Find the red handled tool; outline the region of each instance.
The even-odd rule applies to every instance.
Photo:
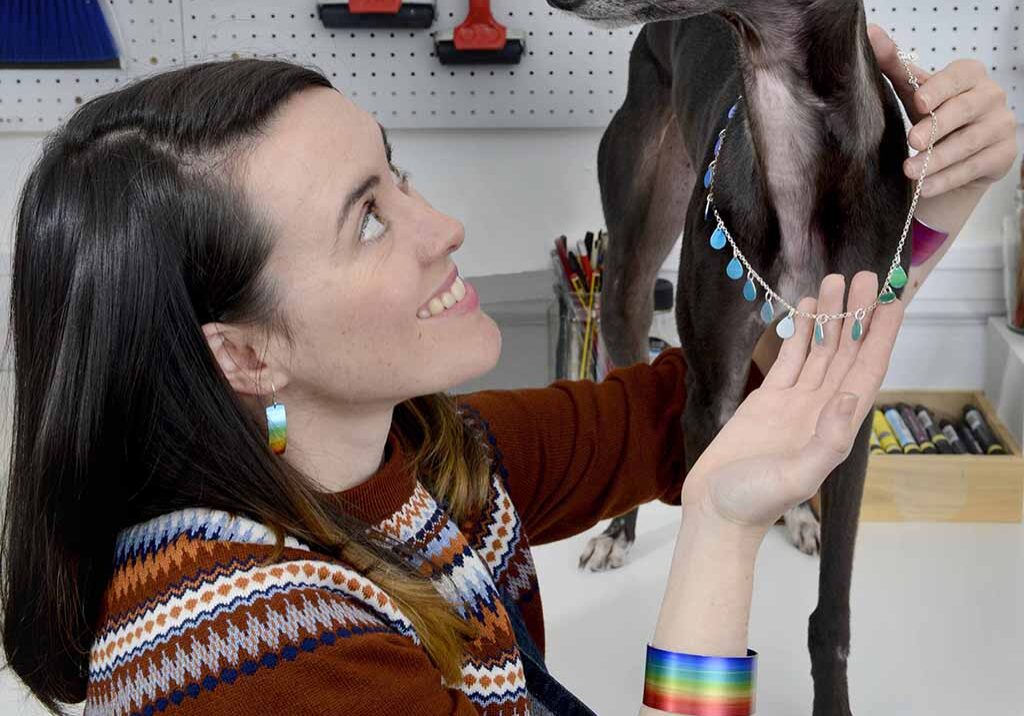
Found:
[[[436,16],[436,0],[409,2],[398,0],[349,0],[345,2],[318,4],[319,17],[325,27],[362,29],[366,28],[401,29],[423,29],[431,27]]]
[[[491,11],[490,0],[469,0],[469,10],[466,20],[453,30],[438,34],[435,39],[435,53],[442,64],[519,64],[525,51],[525,34],[511,31],[495,19]]]

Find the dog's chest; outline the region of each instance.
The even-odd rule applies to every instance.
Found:
[[[824,262],[824,243],[819,231],[812,224],[815,196],[816,157],[821,151],[821,140],[813,120],[813,115],[808,103],[814,99],[802,96],[776,74],[767,70],[756,70],[749,91],[748,111],[752,114],[753,129],[758,135],[756,145],[760,154],[759,163],[770,200],[777,214],[781,236],[781,257],[784,273],[803,274],[818,274]]]

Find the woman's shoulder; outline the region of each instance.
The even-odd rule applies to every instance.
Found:
[[[339,559],[313,550],[292,537],[287,537],[282,554],[272,562],[276,538],[271,528],[244,517],[216,510],[190,509],[168,514],[122,532],[116,543],[114,571],[106,589],[90,657],[89,701],[93,706],[110,705],[138,691],[162,692],[168,680],[213,689],[212,680],[237,678],[294,658],[299,650],[309,651],[337,640],[381,633],[419,642],[411,623],[382,588]],[[211,674],[210,667],[224,663],[226,668]]]

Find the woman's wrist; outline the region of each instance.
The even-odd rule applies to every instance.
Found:
[[[755,561],[766,531],[735,524],[707,512],[696,509],[684,509],[683,520],[677,539],[672,565],[661,610],[651,645],[665,650],[710,656],[741,656],[746,654],[749,616]]]

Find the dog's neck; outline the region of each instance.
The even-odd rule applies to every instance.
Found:
[[[857,162],[877,151],[884,131],[883,108],[877,78],[871,74],[876,66],[870,60],[871,49],[866,37],[864,12],[860,0],[790,0],[786,2],[752,3],[743,10],[723,14],[739,33],[741,45],[741,67],[755,130],[770,129],[761,139],[784,137],[788,134],[775,124],[790,122],[795,116],[775,117],[781,108],[796,111],[795,117],[804,120],[794,122],[795,140],[803,139],[831,145],[848,161]],[[812,126],[817,137],[807,136]]]
[[[847,177],[854,176],[877,156],[884,129],[883,109],[876,80],[870,78],[863,13],[859,0],[820,0],[797,2],[751,4],[750,10],[725,16],[739,33],[745,105],[758,163],[779,219],[783,252],[789,265],[798,266],[816,261],[808,249],[820,250],[822,237],[814,236],[812,213],[817,198],[811,188],[819,185],[823,162],[843,162]]]

